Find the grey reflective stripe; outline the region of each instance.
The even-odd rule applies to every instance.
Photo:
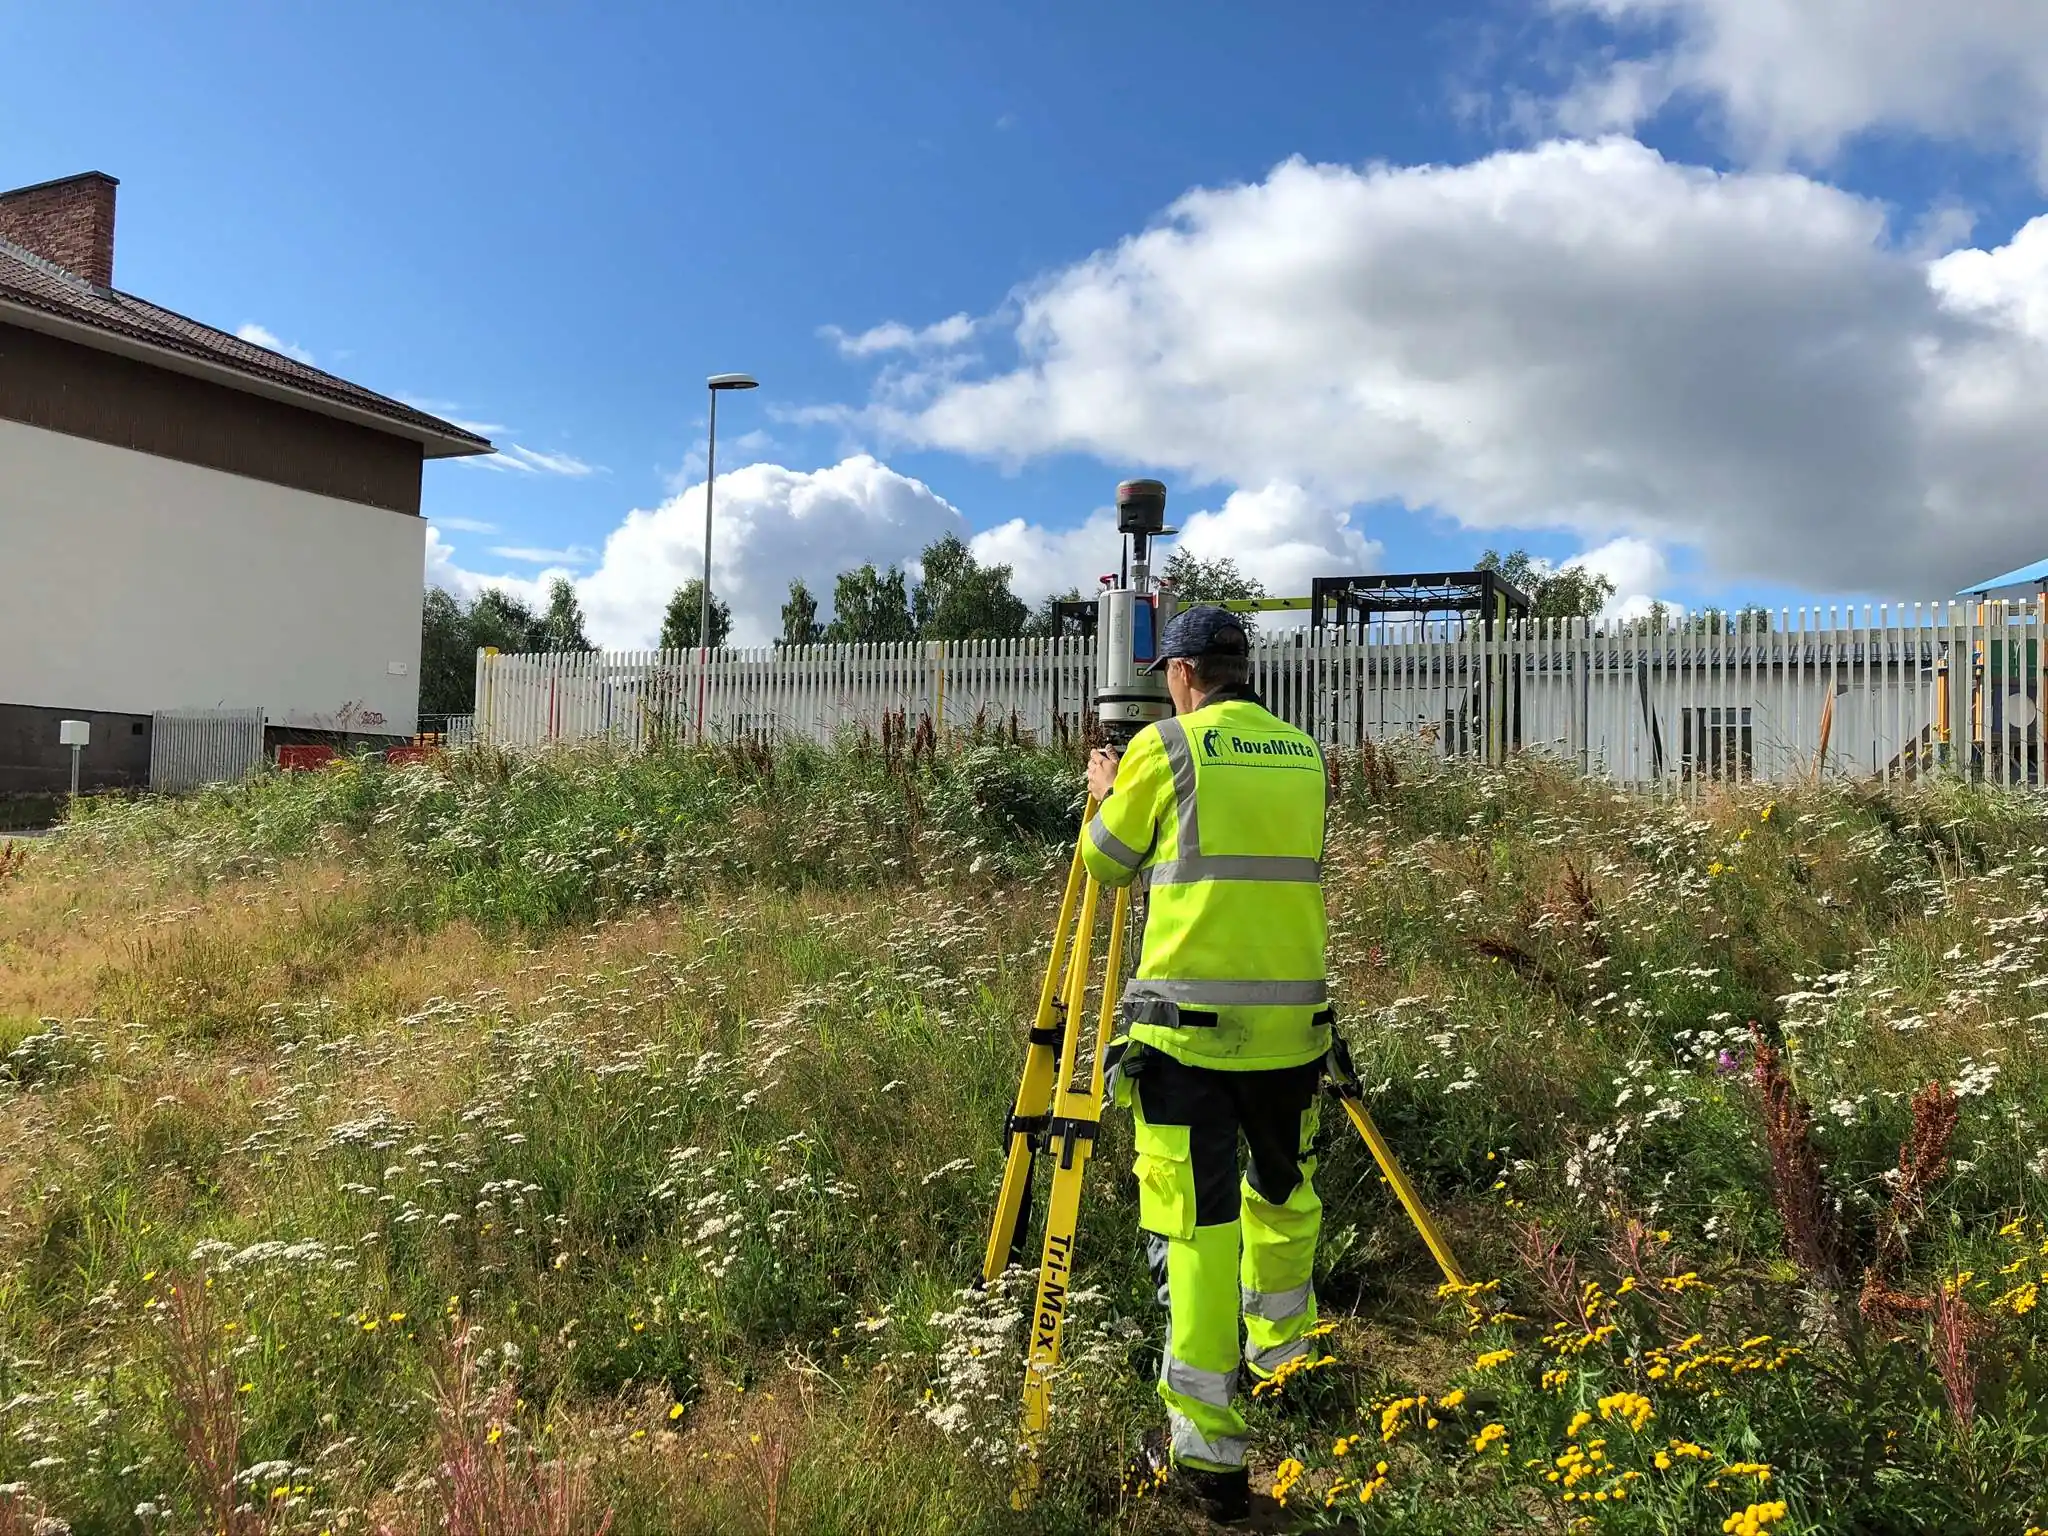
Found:
[[[1321,880],[1320,861],[1311,858],[1247,855],[1209,855],[1178,859],[1154,865],[1145,872],[1148,886],[1192,884],[1213,881],[1269,882],[1315,884]]]
[[[1171,1390],[1196,1401],[1219,1408],[1229,1408],[1235,1388],[1236,1371],[1222,1372],[1209,1371],[1188,1364],[1175,1357],[1170,1350],[1164,1353],[1160,1380]]]
[[[1170,1291],[1168,1277],[1168,1239],[1158,1234],[1142,1232],[1146,1246],[1146,1258],[1149,1271],[1155,1282],[1157,1303],[1163,1307],[1170,1307]]]
[[[1193,755],[1183,722],[1170,717],[1156,725],[1171,768],[1175,796],[1178,831],[1178,854],[1184,860],[1200,853],[1196,769]]]
[[[1245,1359],[1255,1372],[1269,1376],[1290,1360],[1310,1352],[1314,1341],[1306,1337],[1261,1349],[1247,1349]]]
[[[1185,1415],[1169,1409],[1172,1457],[1177,1462],[1196,1461],[1220,1468],[1235,1468],[1243,1465],[1246,1459],[1247,1441],[1245,1437],[1227,1436],[1210,1441]]]
[[[1242,1308],[1245,1314],[1274,1322],[1289,1320],[1302,1314],[1308,1306],[1312,1290],[1311,1282],[1305,1283],[1284,1291],[1264,1292],[1246,1288],[1241,1290]]]
[[[1249,1006],[1317,1006],[1329,1001],[1326,981],[1183,980],[1150,978],[1131,981],[1124,990],[1127,998],[1157,997],[1180,1004],[1202,1007]]]
[[[1088,833],[1091,841],[1097,850],[1125,869],[1136,869],[1143,860],[1143,853],[1133,849],[1109,832],[1099,814],[1088,823]]]

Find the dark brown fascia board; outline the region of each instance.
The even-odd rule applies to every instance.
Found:
[[[445,434],[204,359],[58,315],[46,309],[0,296],[0,320],[102,351],[217,384],[239,392],[258,395],[421,444],[424,458],[434,459],[476,456],[498,452],[488,441],[464,435]]]

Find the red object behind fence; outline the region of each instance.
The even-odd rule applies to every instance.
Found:
[[[338,760],[335,749],[328,745],[280,745],[276,751],[279,768],[288,772],[315,770],[326,766]]]

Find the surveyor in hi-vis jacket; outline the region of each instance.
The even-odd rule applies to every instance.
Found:
[[[1146,1452],[1155,1475],[1169,1463],[1217,1518],[1242,1518],[1248,1506],[1245,1423],[1237,1407],[1241,1304],[1245,1368],[1261,1379],[1314,1347],[1313,1266],[1322,1208],[1312,1184],[1320,1066],[1331,1044],[1321,866],[1327,799],[1324,763],[1313,740],[1269,713],[1248,689],[1249,651],[1241,622],[1223,609],[1200,605],[1175,617],[1158,647],[1177,714],[1140,731],[1121,755],[1099,750],[1089,762],[1089,787],[1102,802],[1082,841],[1087,871],[1105,885],[1140,882],[1149,898],[1140,963],[1123,996],[1124,1033],[1114,1044],[1113,1095],[1133,1113],[1141,1225],[1170,1321],[1158,1388],[1169,1412],[1170,1444]],[[1239,1137],[1249,1146],[1249,1172],[1240,1180]]]

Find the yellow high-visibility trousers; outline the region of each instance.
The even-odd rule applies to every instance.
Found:
[[[1275,1070],[1236,1072],[1188,1065],[1147,1050],[1131,1084],[1141,1228],[1147,1233],[1148,1257],[1170,1319],[1157,1389],[1168,1410],[1174,1462],[1210,1471],[1233,1471],[1245,1465],[1245,1422],[1235,1402],[1243,1366],[1255,1377],[1269,1376],[1311,1347],[1316,1316],[1313,1270],[1322,1206],[1313,1189],[1320,1063]],[[1240,1142],[1249,1150],[1249,1167],[1240,1172]]]

